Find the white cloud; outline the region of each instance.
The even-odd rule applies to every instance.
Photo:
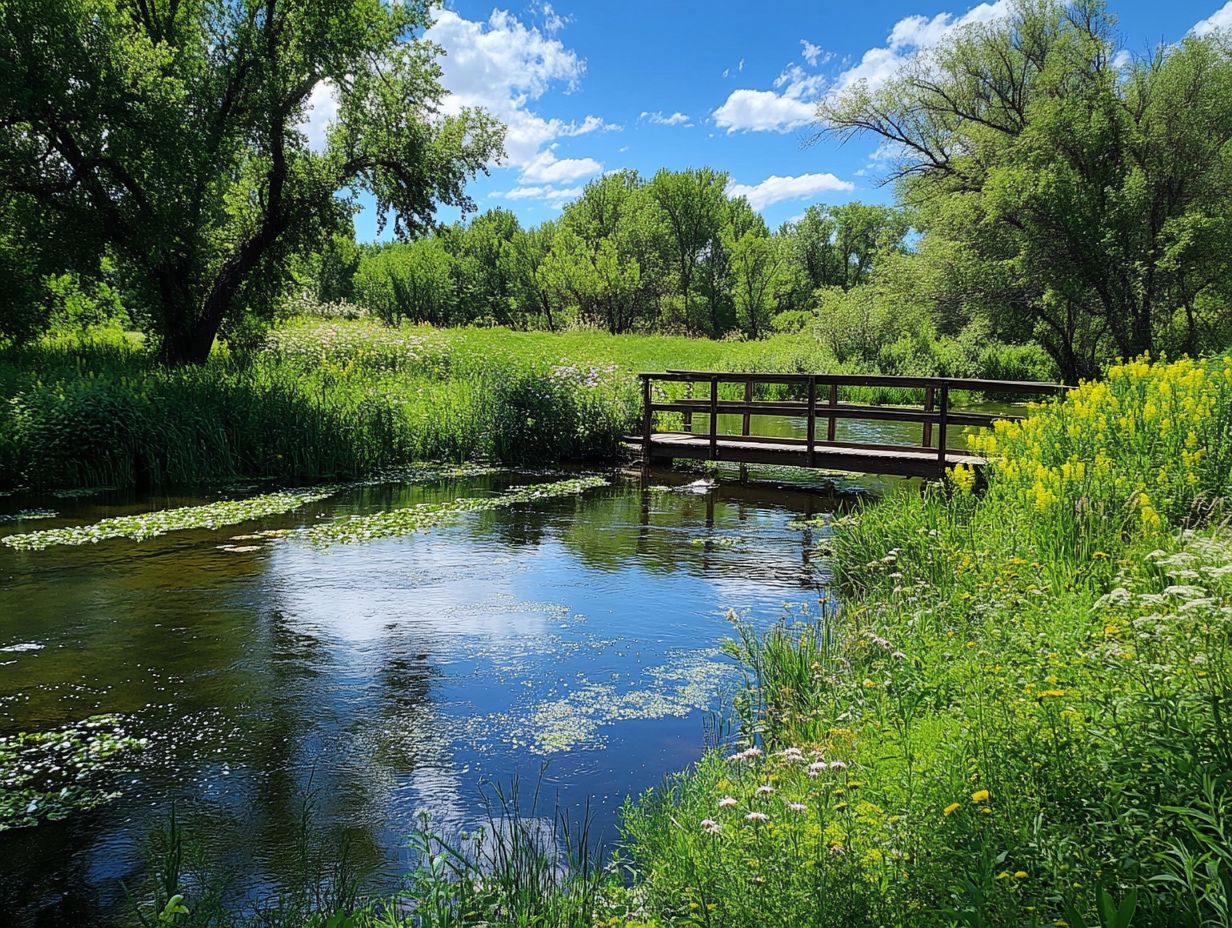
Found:
[[[729,183],[726,191],[730,197],[746,197],[751,207],[759,211],[775,203],[809,197],[824,192],[846,192],[854,189],[854,184],[840,179],[831,173],[814,173],[795,176],[782,176],[772,175],[756,185]]]
[[[678,111],[666,116],[660,111],[649,112],[644,110],[640,115],[640,118],[656,125],[671,126],[683,125],[684,126],[692,126],[691,118],[687,115]]]
[[[1123,69],[1133,62],[1133,55],[1126,49],[1120,49],[1114,56],[1111,62],[1112,67],[1117,70]]]
[[[323,151],[326,146],[328,129],[337,118],[339,106],[339,99],[334,85],[328,81],[321,81],[316,84],[307,100],[304,118],[298,127],[307,137],[310,148],[314,151]]]
[[[774,92],[742,89],[733,91],[728,98],[713,114],[715,124],[731,133],[740,130],[757,131],[786,131],[809,123],[815,118],[815,105],[781,95]]]
[[[466,20],[449,9],[438,9],[426,37],[446,50],[441,62],[443,86],[451,92],[443,104],[447,111],[455,111],[465,106],[482,106],[507,125],[506,164],[527,170],[532,163],[540,174],[558,160],[547,147],[558,138],[618,128],[591,114],[579,123],[543,118],[528,107],[554,86],[562,86],[567,93],[576,88],[585,72],[585,62],[553,35],[566,22],[546,3],[539,10],[544,20],[544,30],[526,25],[506,11],[494,10],[486,22]],[[557,168],[562,177],[579,166]],[[592,159],[563,159],[567,162],[584,162],[597,165]],[[546,180],[541,176],[523,173],[526,180]]]
[[[549,184],[572,181],[602,172],[603,168],[601,163],[591,158],[572,158],[558,159],[552,150],[548,149],[539,153],[534,159],[524,166],[519,180]]]
[[[819,63],[823,63],[829,60],[830,56],[826,54],[823,60],[823,51],[821,47],[812,43],[805,39],[801,39],[802,51],[802,56],[810,67],[817,67]]]
[[[1201,37],[1215,31],[1232,29],[1232,0],[1231,0],[1209,17],[1198,22],[1191,31],[1195,35]]]
[[[579,186],[564,188],[559,188],[547,186],[520,186],[501,194],[492,194],[509,200],[532,199],[542,199],[552,203],[575,199],[582,194],[583,188]]]
[[[840,74],[834,85],[834,92],[840,92],[863,80],[872,89],[891,79],[913,57],[921,51],[935,47],[956,30],[971,25],[993,22],[1009,17],[1011,10],[1011,0],[979,3],[960,16],[945,12],[929,17],[918,15],[903,18],[894,25],[887,39],[887,46],[868,49],[858,63]]]

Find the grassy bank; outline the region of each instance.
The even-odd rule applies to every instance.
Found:
[[[732,648],[750,670],[751,688],[744,719],[765,752],[712,758],[627,810],[628,840],[650,907],[671,924],[694,916],[707,925],[1007,925],[1197,926],[1229,924],[1232,853],[1226,830],[1232,763],[1227,715],[1232,693],[1232,539],[1219,527],[1232,466],[1232,359],[1208,364],[1129,364],[1021,424],[1002,427],[980,445],[996,462],[985,496],[972,496],[970,474],[958,474],[950,491],[897,497],[868,507],[836,533],[833,544],[847,595],[839,613],[782,623],[765,636],[744,628]]]
[[[155,364],[137,340],[116,331],[85,337],[53,337],[0,356],[0,488],[194,483],[243,477],[301,480],[363,476],[416,461],[488,461],[517,465],[615,457],[622,434],[636,430],[641,417],[637,371],[676,368],[786,372],[856,371],[836,362],[822,342],[801,334],[751,342],[728,342],[663,336],[525,332],[496,329],[391,328],[369,319],[293,319],[272,331],[261,346],[242,354],[221,350],[202,368],[170,369]],[[876,402],[919,402],[918,395],[883,389],[853,392],[850,398]],[[1030,367],[1017,371],[1015,357],[985,357],[989,375],[1038,376]]]
[[[1232,907],[1232,845],[1228,833],[1232,778],[1232,537],[1225,531],[1223,502],[1232,490],[1232,363],[1232,358],[1205,363],[1127,364],[1019,424],[1003,425],[979,444],[994,462],[985,492],[976,494],[971,474],[958,472],[947,486],[887,498],[841,523],[830,541],[843,588],[841,607],[825,600],[760,634],[735,619],[730,651],[746,668],[748,683],[738,708],[745,738],[625,805],[619,863],[586,858],[577,842],[546,843],[538,821],[501,808],[485,834],[460,845],[421,835],[419,866],[395,898],[364,902],[356,890],[339,899],[337,870],[322,869],[315,889],[261,924],[377,926],[498,925],[752,928],[756,926],[1099,926],[1109,928],[1228,925]],[[239,924],[206,908],[170,919],[180,925]],[[151,916],[181,887],[171,886],[147,899]]]

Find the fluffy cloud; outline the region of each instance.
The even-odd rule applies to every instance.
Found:
[[[921,51],[934,47],[955,30],[971,24],[990,22],[1009,16],[1011,0],[996,0],[979,4],[960,16],[945,12],[929,17],[919,15],[903,18],[894,25],[884,46],[870,49],[852,66],[845,70],[832,82],[795,64],[789,65],[773,83],[774,90],[739,89],[733,92],[713,114],[716,125],[729,131],[790,131],[815,121],[818,102],[825,93],[837,93],[862,80],[873,88],[893,77],[910,59]],[[810,68],[826,63],[832,58],[808,40],[801,40],[802,57]]]
[[[679,125],[688,126],[692,125],[689,116],[678,111],[666,116],[660,111],[649,112],[644,110],[640,115],[640,118],[656,125],[671,126],[675,126]]]
[[[713,114],[716,125],[729,131],[775,131],[784,132],[807,124],[815,119],[816,101],[825,84],[824,76],[808,73],[793,63],[783,70],[773,83],[774,90],[756,90],[744,89],[733,91],[726,100]]]
[[[781,176],[773,175],[754,185],[730,183],[726,189],[729,196],[747,198],[751,207],[759,211],[775,203],[808,197],[824,192],[846,192],[854,189],[854,184],[840,179],[831,173],[812,173],[796,176]]]
[[[553,164],[561,164],[551,181],[578,177],[583,164],[587,166],[585,173],[596,173],[602,166],[590,159],[557,159],[548,146],[558,138],[618,128],[591,114],[579,123],[541,117],[528,107],[554,86],[562,85],[567,93],[576,88],[585,71],[585,62],[553,35],[564,23],[546,3],[541,9],[545,20],[544,31],[528,26],[506,11],[494,10],[486,22],[466,20],[452,10],[438,9],[426,37],[440,45],[446,53],[442,60],[442,83],[450,93],[444,104],[447,111],[455,111],[465,106],[482,106],[506,124],[506,164],[523,169],[524,181],[550,181],[546,174]]]
[[[770,91],[742,90],[733,91],[726,100],[713,114],[716,125],[730,132],[742,130],[753,131],[787,131],[809,123],[815,117],[815,105]]]
[[[339,100],[335,87],[329,81],[320,81],[313,89],[308,99],[303,120],[298,127],[307,137],[310,148],[315,151],[323,151],[326,146],[328,129],[338,116]]]
[[[834,84],[834,91],[839,92],[862,80],[874,88],[888,81],[918,52],[937,46],[954,31],[970,25],[992,22],[1009,17],[1011,10],[1010,0],[996,0],[991,3],[981,3],[959,16],[943,12],[931,17],[919,15],[903,18],[894,25],[888,37],[886,46],[867,50],[857,64],[841,73]]]
[[[545,150],[524,166],[520,176],[520,180],[549,184],[572,181],[600,173],[603,169],[602,164],[591,158],[572,158],[558,159],[551,150]]]
[[[1192,30],[1194,35],[1203,36],[1215,31],[1232,29],[1232,2],[1228,2],[1209,17],[1197,23]]]
[[[559,188],[547,186],[520,186],[501,194],[492,194],[509,200],[532,199],[542,199],[555,204],[574,199],[582,194],[584,188],[580,187]]]

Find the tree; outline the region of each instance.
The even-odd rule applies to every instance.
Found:
[[[802,217],[784,232],[790,236],[792,258],[801,272],[806,296],[816,289],[827,286],[837,285],[841,277],[834,249],[835,224],[827,209],[821,206],[809,206]]]
[[[551,251],[540,270],[543,282],[563,300],[577,307],[579,316],[584,320],[604,325],[611,334],[618,334],[628,331],[636,319],[642,281],[640,268],[636,260],[627,255],[622,255],[614,239],[610,237],[601,238],[596,246],[592,246],[566,226],[555,238]]]
[[[386,322],[395,324],[405,319],[441,326],[455,322],[457,299],[453,283],[452,258],[440,237],[430,236],[408,243],[393,243],[367,254],[360,260],[354,283],[355,293],[361,302]]]
[[[153,319],[167,361],[203,362],[225,317],[271,306],[294,253],[311,250],[348,223],[357,188],[371,191],[382,219],[392,211],[397,234],[406,238],[432,228],[437,203],[471,208],[463,183],[501,152],[501,130],[491,118],[473,109],[444,117],[435,48],[416,36],[431,23],[426,0],[244,0],[157,4],[135,0],[13,0],[0,6],[0,196],[30,201],[58,219],[55,226],[105,243]],[[328,88],[337,95],[338,114],[323,151],[314,151],[301,128],[311,96]]]
[[[534,228],[518,230],[512,241],[513,285],[518,312],[524,317],[533,318],[541,314],[544,324],[549,331],[555,331],[553,291],[541,270],[550,251],[557,232],[556,222],[547,221]]]
[[[786,281],[786,266],[783,240],[769,234],[763,223],[760,229],[751,229],[733,240],[729,238],[726,244],[732,272],[732,294],[739,321],[750,338],[759,339],[769,327],[770,319],[775,308],[778,291]]]
[[[514,321],[516,279],[514,241],[521,228],[517,217],[509,210],[496,208],[476,216],[467,227],[453,230],[450,239],[457,262],[456,272],[459,279],[459,295],[471,318],[485,316],[502,325],[512,325]]]
[[[699,266],[718,239],[727,211],[726,189],[728,174],[707,168],[675,172],[661,169],[649,183],[650,191],[661,212],[669,232],[668,241],[684,318],[690,320],[690,298]],[[709,306],[711,335],[719,335],[722,330],[718,307],[712,299]]]
[[[1120,70],[1113,62],[1112,22],[1100,0],[1020,0],[1008,20],[972,26],[918,59],[878,91],[859,84],[821,109],[831,129],[843,136],[872,132],[900,153],[893,176],[903,200],[919,210],[924,235],[955,243],[959,249],[937,252],[980,267],[980,276],[1001,283],[1000,313],[1022,316],[1070,381],[1097,373],[1084,356],[1086,343],[1107,339],[1113,352],[1127,357],[1157,350],[1180,307],[1198,305],[1203,294],[1220,285],[1216,264],[1204,268],[1205,257],[1226,247],[1232,215],[1232,61],[1226,36],[1188,37]]]

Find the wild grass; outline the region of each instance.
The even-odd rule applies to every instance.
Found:
[[[370,319],[297,318],[271,331],[261,349],[239,353],[221,346],[205,367],[173,370],[156,364],[137,339],[111,329],[85,336],[56,335],[0,356],[0,486],[57,487],[174,485],[253,477],[292,480],[356,478],[415,461],[488,461],[516,465],[613,458],[619,454],[621,437],[639,428],[641,396],[636,372],[670,369],[784,372],[863,372],[856,364],[839,364],[823,342],[807,334],[781,335],[755,342],[584,332],[550,333],[487,329],[390,328]],[[921,392],[891,388],[845,390],[843,401],[920,404]],[[660,397],[681,396],[682,384],[659,384]],[[787,389],[770,387],[765,398],[788,395]],[[741,387],[730,384],[724,398],[738,398]]]
[[[690,898],[706,907],[705,924],[723,926],[811,924],[945,926],[1066,925],[1201,926],[1227,924],[1232,878],[1225,827],[1232,773],[1227,707],[1232,699],[1232,539],[1214,514],[1228,493],[1232,359],[1205,363],[1129,364],[980,445],[995,461],[982,496],[961,471],[950,485],[872,503],[837,529],[831,541],[844,584],[843,606],[786,618],[765,634],[741,627],[730,648],[750,670],[749,698],[742,706],[746,735],[767,753],[709,759],[629,808],[626,819],[635,871],[668,923],[685,923]],[[803,803],[807,825],[779,801]],[[842,762],[842,784],[831,784],[831,759]]]

